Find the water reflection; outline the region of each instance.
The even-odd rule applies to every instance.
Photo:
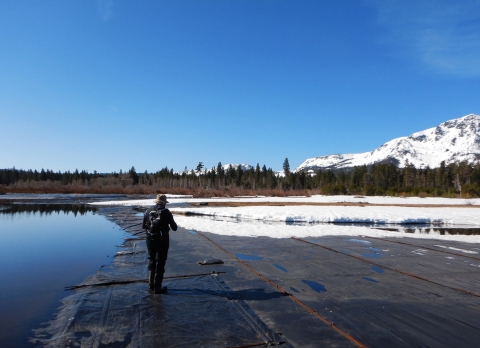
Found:
[[[40,215],[49,215],[53,213],[59,214],[62,212],[66,214],[73,213],[74,216],[77,216],[77,214],[84,215],[90,212],[96,212],[97,210],[96,206],[92,206],[81,204],[2,204],[0,207],[0,214],[9,215],[13,215],[17,213],[40,213]]]
[[[32,334],[32,328],[38,328],[41,323],[52,319],[56,308],[60,305],[60,300],[65,296],[64,287],[77,284],[103,266],[110,264],[111,259],[117,250],[115,246],[122,243],[122,237],[126,235],[118,226],[99,215],[94,214],[96,208],[77,204],[72,205],[58,204],[2,204],[0,213],[0,347],[29,347],[27,340]]]
[[[414,228],[413,227],[407,228],[376,228],[376,229],[402,233],[414,234],[433,235],[439,235],[443,236],[448,235],[464,235],[473,236],[480,235],[480,228],[473,227],[471,228],[455,228],[447,227],[443,228],[433,227],[425,227],[422,226]]]
[[[400,233],[432,235],[472,235],[470,236],[480,235],[480,229],[476,226],[448,227],[443,227],[438,225],[428,224],[409,224],[405,225],[391,224],[365,223],[358,223],[306,222],[275,221],[263,220],[243,219],[235,217],[211,216],[207,215],[194,215],[195,218],[206,219],[216,221],[223,221],[237,223],[259,225],[278,225],[301,226],[326,225],[348,226],[357,227],[366,227],[386,231]]]
[[[17,201],[40,202],[44,202],[53,201],[58,202],[62,201],[66,203],[93,202],[96,201],[119,200],[149,198],[154,198],[154,195],[136,195],[114,194],[61,194],[57,193],[51,194],[40,193],[42,194],[28,193],[7,193],[9,194],[0,195],[0,199],[7,201]]]

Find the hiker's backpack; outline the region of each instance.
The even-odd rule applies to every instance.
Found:
[[[153,209],[148,213],[148,217],[146,222],[147,230],[147,235],[151,237],[157,236],[158,235],[162,236],[161,227],[161,213],[164,209],[160,210]]]

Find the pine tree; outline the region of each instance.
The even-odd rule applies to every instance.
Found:
[[[285,158],[284,162],[283,163],[283,168],[285,176],[288,177],[290,173],[290,167],[289,163],[288,158]]]
[[[137,185],[139,181],[139,175],[137,174],[135,169],[133,165],[132,167],[129,171],[129,175],[132,181],[133,186],[134,185]]]

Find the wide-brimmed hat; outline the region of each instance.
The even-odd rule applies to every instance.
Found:
[[[155,203],[161,203],[165,204],[170,202],[167,201],[167,199],[166,195],[162,194],[158,194],[156,199]]]

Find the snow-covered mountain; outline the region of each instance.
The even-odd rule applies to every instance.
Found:
[[[400,137],[387,142],[378,148],[370,152],[351,154],[337,154],[307,159],[294,170],[303,171],[323,169],[337,169],[382,163],[393,163],[403,168],[408,162],[418,168],[424,168],[428,166],[432,168],[439,167],[442,160],[447,164],[458,161],[467,161],[471,163],[480,163],[480,116],[472,114],[444,122],[436,127],[417,132],[407,137]]]
[[[198,172],[197,173],[195,169],[191,169],[184,171],[176,171],[173,173],[181,175],[184,173],[188,174],[192,172],[196,174],[197,176],[199,175],[203,175],[217,169],[216,165],[215,167],[208,168],[204,168],[202,171]],[[229,170],[230,166],[234,169],[237,170],[241,166],[242,170],[247,171],[245,170],[255,169],[255,167],[251,165],[247,164],[225,164],[227,165],[222,165],[224,171],[225,171]]]
[[[232,166],[232,168],[236,170],[240,167],[241,167],[243,171],[249,170],[251,169],[255,169],[255,167],[249,164],[227,164],[222,166],[225,171],[229,169],[230,166]]]

